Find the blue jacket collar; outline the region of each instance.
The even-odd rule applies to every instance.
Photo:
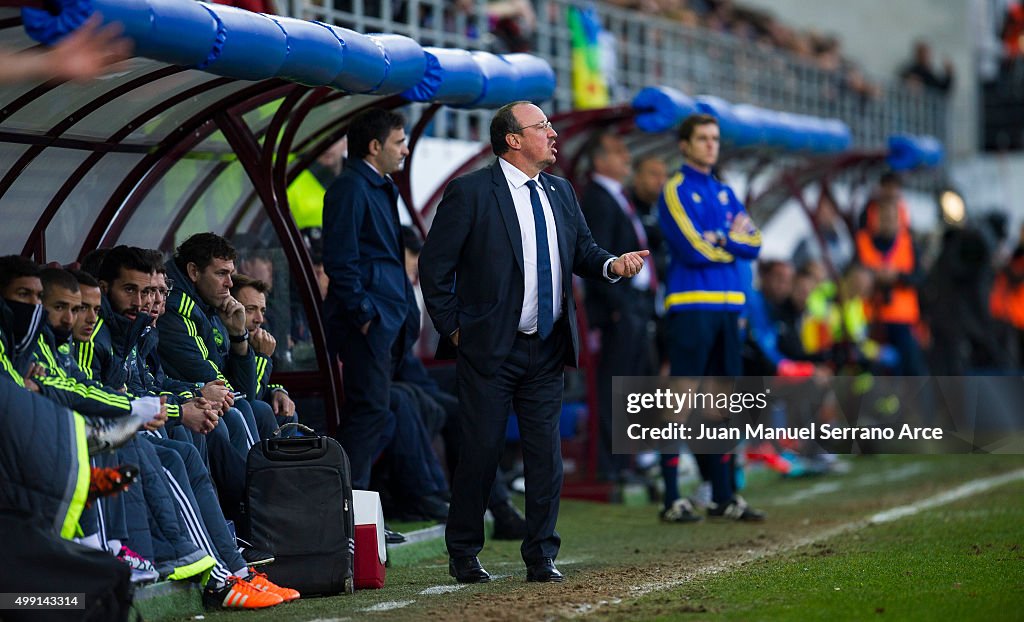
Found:
[[[375,186],[385,186],[393,183],[390,179],[381,175],[376,171],[362,159],[351,159],[346,162],[346,166],[350,167],[355,171],[359,173]]]
[[[713,178],[712,174],[703,172],[689,165],[684,163],[681,167],[680,171],[684,176],[702,180],[709,180]]]

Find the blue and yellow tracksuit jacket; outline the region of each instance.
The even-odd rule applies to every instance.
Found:
[[[701,172],[685,164],[667,183],[659,201],[659,221],[670,249],[670,261],[666,285],[666,311],[671,312],[690,310],[723,311],[742,311],[747,285],[737,263],[737,259],[754,260],[759,254],[761,242],[761,232],[752,225],[745,231],[730,233],[732,221],[745,210],[730,188],[712,176]],[[711,231],[721,236],[722,242],[717,244],[707,241],[703,233]]]

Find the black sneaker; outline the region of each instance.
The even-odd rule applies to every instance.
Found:
[[[737,495],[730,503],[723,505],[717,505],[713,503],[708,507],[708,516],[714,518],[720,518],[748,522],[760,522],[765,520],[766,516],[764,512],[755,509],[749,506],[743,498]]]
[[[239,552],[241,556],[248,566],[260,566],[270,564],[276,560],[273,554],[256,548],[241,538],[236,538]]]
[[[660,514],[661,521],[671,523],[690,523],[702,521],[703,517],[699,515],[691,501],[687,498],[681,498],[674,501],[671,506],[662,510]]]

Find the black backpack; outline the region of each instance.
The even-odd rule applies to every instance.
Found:
[[[277,584],[299,590],[303,595],[349,593],[353,591],[354,522],[350,465],[346,454],[336,439],[315,435],[313,430],[300,424],[287,424],[276,432],[274,438],[263,440],[250,449],[247,459],[246,486],[241,525],[243,535],[254,547],[274,554],[275,562],[265,567],[268,577]],[[297,427],[310,437],[279,438],[280,432],[290,427]]]
[[[46,529],[37,517],[29,513],[0,509],[0,533],[4,534],[5,561],[0,566],[0,592],[21,594],[42,593],[84,594],[77,609],[10,609],[0,612],[0,618],[6,621],[19,621],[26,620],[112,622],[129,620],[134,592],[130,568],[108,552],[92,549],[62,538]]]

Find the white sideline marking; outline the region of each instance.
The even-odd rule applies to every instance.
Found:
[[[866,487],[875,486],[885,482],[893,482],[908,478],[927,471],[928,469],[925,463],[918,462],[908,464],[894,469],[879,473],[871,473],[837,481],[820,482],[786,496],[776,498],[769,503],[773,506],[796,504],[820,495],[832,493],[856,487]]]
[[[404,601],[389,601],[378,603],[369,607],[362,609],[363,612],[377,612],[388,611],[402,608],[414,603],[414,600],[406,600]]]
[[[458,584],[454,585],[440,585],[429,587],[418,593],[422,595],[433,595],[449,593],[457,591],[466,586],[462,584]]]
[[[1024,468],[1004,474],[976,479],[949,490],[907,505],[899,506],[876,514],[868,518],[839,525],[779,547],[749,550],[731,560],[719,562],[698,568],[682,576],[662,581],[651,582],[630,587],[630,598],[637,598],[652,592],[667,590],[685,584],[700,576],[710,576],[734,569],[744,563],[790,551],[852,531],[858,530],[873,524],[890,522],[981,493],[1002,485],[1024,479]],[[618,604],[614,600],[574,605],[570,615],[586,615],[608,604]]]
[[[953,489],[915,503],[890,509],[876,514],[870,518],[869,522],[875,524],[889,522],[929,509],[956,501],[1020,479],[1024,479],[1024,469],[1022,469],[1001,475],[972,481]]]

